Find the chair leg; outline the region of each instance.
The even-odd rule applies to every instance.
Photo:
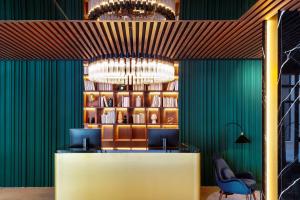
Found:
[[[255,195],[255,191],[253,191],[252,195],[254,199],[255,200],[257,200]]]
[[[219,200],[222,200],[223,195],[223,191],[220,191]]]

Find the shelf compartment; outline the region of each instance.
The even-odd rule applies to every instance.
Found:
[[[130,93],[128,92],[117,92],[116,95],[116,106],[119,107],[125,108],[130,107],[131,103],[130,105]]]
[[[160,124],[160,109],[158,108],[147,108],[146,111],[147,109],[146,113],[147,111],[147,117],[146,121],[147,119],[146,123],[148,124],[157,125],[155,124]],[[153,123],[153,122],[156,117],[156,123]]]
[[[178,109],[163,109],[162,114],[162,124],[167,125],[174,125],[178,124]]]
[[[131,107],[138,108],[144,107],[144,96],[143,92],[135,92],[131,93],[131,101],[130,99],[131,105],[130,103]]]

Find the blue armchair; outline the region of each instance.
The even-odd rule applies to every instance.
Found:
[[[216,182],[220,189],[220,195],[219,200],[222,200],[224,194],[227,199],[227,195],[238,194],[246,195],[246,200],[251,200],[251,199],[253,195],[254,200],[256,200],[255,191],[256,186],[256,182],[254,178],[251,173],[248,172],[235,174],[233,172],[223,158],[217,158],[215,159],[214,160],[214,170],[215,174]]]

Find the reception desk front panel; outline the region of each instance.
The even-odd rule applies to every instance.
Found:
[[[55,194],[56,200],[116,200],[200,200],[200,153],[57,153],[55,156]]]

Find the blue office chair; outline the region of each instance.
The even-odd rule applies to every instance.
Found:
[[[236,174],[235,175],[223,158],[215,158],[214,161],[214,169],[216,181],[220,189],[220,195],[219,200],[222,200],[224,194],[226,199],[228,195],[237,194],[247,195],[246,196],[246,200],[251,200],[253,195],[254,200],[256,200],[255,194],[256,182],[254,178],[251,173],[248,172]]]

